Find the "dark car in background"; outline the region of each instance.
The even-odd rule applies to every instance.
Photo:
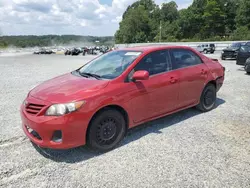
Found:
[[[239,43],[234,43],[230,46],[229,47],[222,50],[221,59],[224,60],[228,58],[233,59],[237,59],[237,56],[239,51],[241,47],[241,46],[245,45],[245,43],[237,42]]]
[[[245,66],[245,64],[248,58],[250,58],[250,43],[247,45],[241,46],[241,47],[238,53],[237,57],[236,64],[239,65]]]

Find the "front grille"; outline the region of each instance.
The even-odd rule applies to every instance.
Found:
[[[42,109],[44,106],[45,105],[35,104],[29,103],[26,107],[26,112],[34,115],[38,114]]]
[[[235,52],[231,51],[224,51],[224,55],[234,55]]]

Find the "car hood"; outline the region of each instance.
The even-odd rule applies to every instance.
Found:
[[[73,75],[70,73],[63,75],[44,82],[36,87],[32,90],[30,91],[29,95],[30,95],[35,98],[39,99],[53,103],[65,103],[78,100],[81,100],[89,96],[93,95],[97,91],[104,88],[108,85],[109,81],[107,80],[96,80],[91,78],[87,78]]]
[[[240,48],[228,47],[230,48],[223,49],[223,51],[236,51]]]

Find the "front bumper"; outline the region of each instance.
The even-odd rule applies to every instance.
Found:
[[[89,118],[84,116],[80,111],[69,114],[62,116],[54,117],[56,116],[45,116],[41,114],[35,115],[30,114],[25,110],[25,106],[21,104],[20,114],[21,112],[22,125],[23,131],[32,142],[41,147],[47,148],[58,149],[67,149],[77,147],[83,145],[85,145],[86,141],[86,134],[88,122]],[[54,136],[57,131],[61,132],[61,139],[54,140]],[[32,98],[33,101],[38,99]],[[30,130],[34,130],[31,133]],[[42,103],[37,103],[40,104]]]

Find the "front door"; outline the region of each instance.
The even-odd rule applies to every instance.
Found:
[[[179,76],[178,71],[172,71],[172,64],[170,59],[169,50],[162,50],[160,51],[153,52],[147,55],[138,63],[128,77],[131,77],[135,71],[141,70],[145,70],[149,72],[150,76],[148,80],[140,81],[129,81],[130,87],[134,88],[131,94],[133,97],[131,101],[130,100],[130,105],[134,113],[133,122],[140,122],[166,113],[175,110],[177,106],[179,89]]]

